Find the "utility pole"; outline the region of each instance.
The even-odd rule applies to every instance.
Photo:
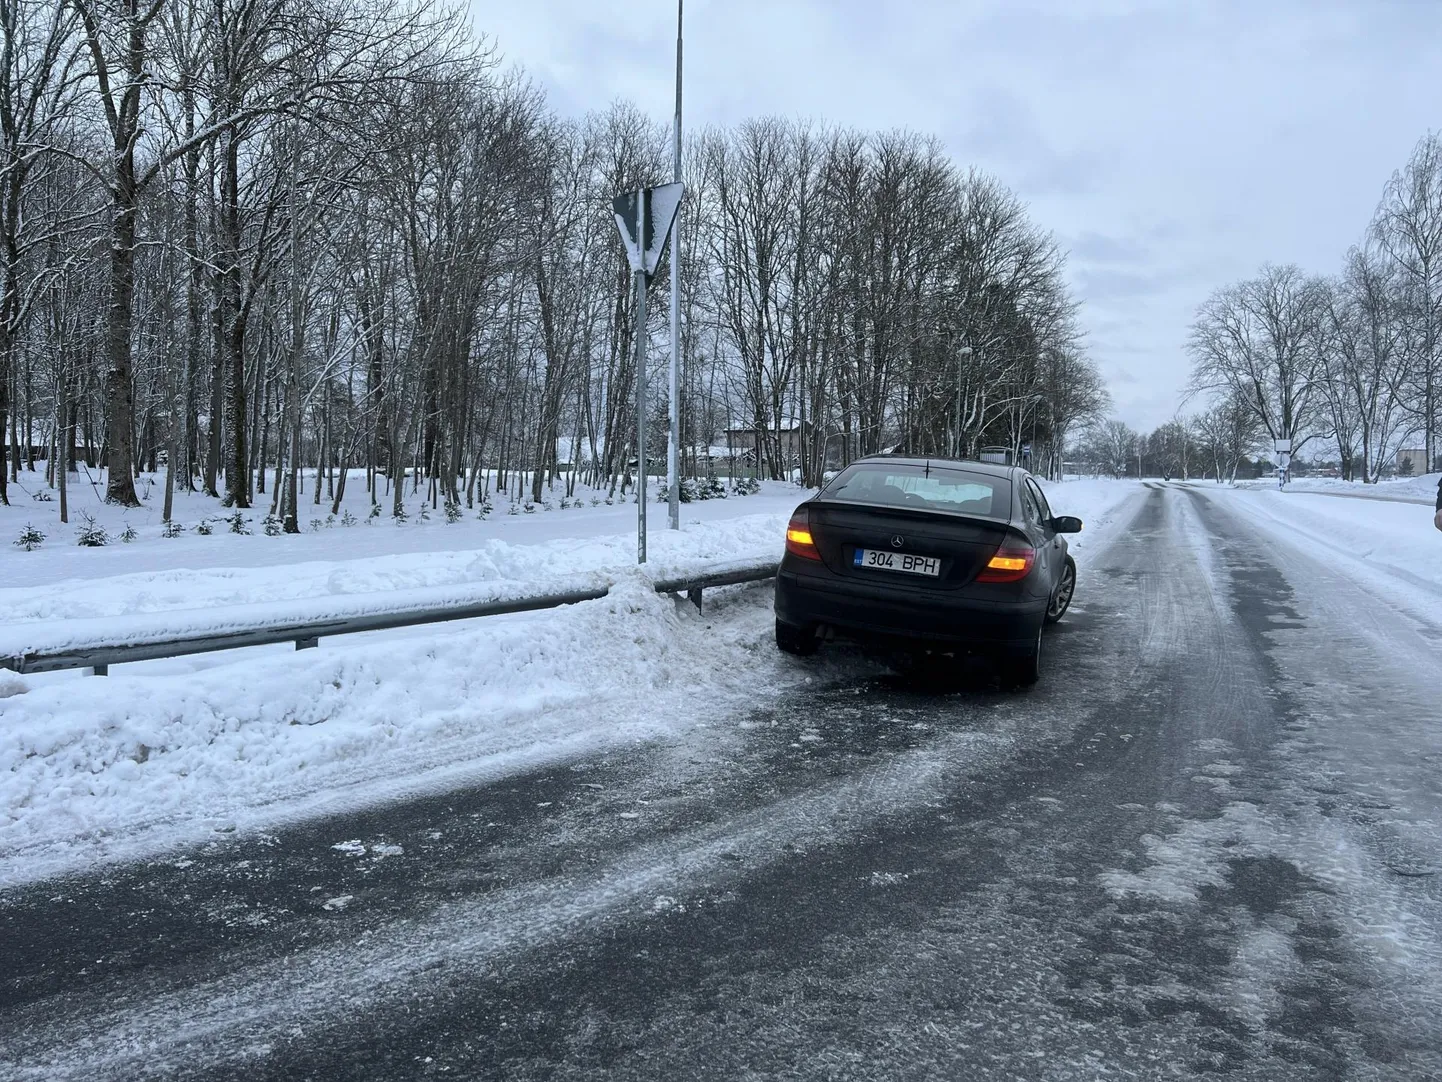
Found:
[[[673,530],[680,530],[679,424],[680,332],[680,230],[678,222],[673,228],[670,240],[670,343],[668,477],[669,527]],[[682,30],[683,0],[678,0],[675,109],[673,129],[673,181],[678,184],[682,182]]]

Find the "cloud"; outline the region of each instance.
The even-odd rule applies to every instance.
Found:
[[[1088,230],[1069,238],[1063,235],[1060,239],[1074,260],[1088,263],[1117,264],[1132,264],[1153,257],[1153,247],[1139,237],[1106,235]]]
[[[810,118],[863,129],[907,128],[940,136],[959,165],[984,168],[1010,186],[1071,253],[1070,270],[1092,354],[1111,379],[1120,415],[1135,427],[1150,428],[1170,418],[1187,376],[1186,334],[1197,304],[1219,285],[1254,273],[1263,262],[1295,262],[1311,272],[1331,272],[1365,229],[1388,175],[1403,164],[1419,136],[1436,125],[1436,72],[1442,69],[1442,4],[1402,0],[887,0],[691,0],[686,5],[686,114],[688,128],[766,114]],[[599,4],[591,0],[473,0],[474,21],[546,88],[556,109],[575,115],[625,96],[662,123],[672,112],[675,7],[668,4]]]

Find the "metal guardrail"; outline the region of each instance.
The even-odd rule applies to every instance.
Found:
[[[188,636],[162,637],[11,656],[0,656],[0,668],[26,674],[91,667],[95,675],[106,676],[110,665],[294,641],[297,650],[317,647],[321,638],[442,622],[555,608],[609,596],[609,585],[591,589],[392,613],[375,613],[315,621],[240,628]],[[723,568],[703,574],[658,581],[653,585],[657,593],[684,596],[701,610],[703,590],[775,578],[778,564],[771,561]]]
[[[747,567],[725,568],[703,575],[677,579],[661,580],[655,583],[657,593],[683,595],[695,605],[698,611],[702,611],[702,592],[707,589],[767,580],[775,577],[779,565],[776,561]]]

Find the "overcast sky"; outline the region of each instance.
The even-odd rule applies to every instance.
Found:
[[[1364,230],[1386,181],[1428,129],[1442,126],[1442,3],[1437,0],[1199,0],[687,0],[686,9],[685,125],[692,127],[767,114],[808,118],[868,129],[906,127],[941,137],[958,163],[987,169],[1018,193],[1070,254],[1069,269],[1090,351],[1109,383],[1120,419],[1145,430],[1171,418],[1188,374],[1185,339],[1195,308],[1213,288],[1253,273],[1264,262],[1295,262],[1310,271],[1331,273]],[[546,90],[554,109],[574,116],[626,97],[663,122],[672,114],[675,0],[471,0],[477,26]]]

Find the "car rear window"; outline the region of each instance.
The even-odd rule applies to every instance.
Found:
[[[1000,518],[1008,515],[1011,481],[959,469],[929,465],[873,463],[858,463],[839,475],[825,491],[826,497],[886,506],[903,507]]]

